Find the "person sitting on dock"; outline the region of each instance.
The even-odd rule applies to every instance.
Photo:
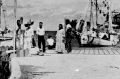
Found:
[[[48,36],[47,43],[48,50],[49,49],[53,49],[55,47],[54,38],[53,40],[52,36]]]

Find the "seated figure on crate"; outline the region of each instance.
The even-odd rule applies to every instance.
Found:
[[[55,48],[55,43],[53,38],[51,37],[53,36],[48,36],[47,43],[47,45],[48,49],[52,49]]]

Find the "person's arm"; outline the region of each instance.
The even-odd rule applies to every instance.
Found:
[[[63,29],[62,34],[62,36],[65,37],[65,31]]]
[[[56,37],[56,43],[58,40],[58,32],[57,30]]]
[[[45,34],[45,29],[43,28],[44,36]]]
[[[48,45],[48,38],[46,41],[46,45]]]
[[[38,31],[39,29],[37,27],[36,32],[37,36],[38,35]]]

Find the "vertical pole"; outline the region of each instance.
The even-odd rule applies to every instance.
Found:
[[[1,10],[2,4],[2,0],[0,0],[0,29],[1,27]]]
[[[111,7],[110,9],[111,5],[110,1],[108,1],[109,13],[109,32],[113,32],[112,24],[112,20],[111,15],[112,17],[111,12]]]
[[[89,1],[91,1],[90,4],[90,23],[92,23],[92,0]],[[91,28],[91,25],[90,26]]]
[[[65,50],[66,48],[66,40],[67,42],[66,37],[66,28],[67,30],[66,25],[66,19],[64,19],[64,26],[65,38]]]
[[[4,18],[5,26],[6,28],[6,18],[5,14],[6,10],[3,10]]]
[[[98,38],[99,34],[98,36],[99,32],[98,21],[98,1],[96,0],[96,26],[97,32],[96,33]]]
[[[91,4],[90,15],[90,29],[91,31],[94,26],[93,17],[93,1],[91,0]]]
[[[98,13],[97,14],[98,10],[98,5],[97,0],[96,1],[96,27],[97,25]],[[98,28],[98,27],[97,26],[97,28]]]
[[[17,17],[16,11],[17,13],[17,0],[14,0],[14,37],[13,44],[14,42],[13,46],[14,44],[13,48],[14,46],[14,50],[16,50],[16,29],[17,25],[16,22],[17,18],[16,15]],[[15,53],[15,52],[14,51],[14,53]]]

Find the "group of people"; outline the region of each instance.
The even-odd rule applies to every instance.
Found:
[[[44,54],[45,50],[45,45],[46,47],[45,43],[46,45],[44,36],[45,34],[45,29],[43,27],[43,22],[39,22],[39,28],[38,26],[37,30],[33,30],[32,26],[34,25],[34,21],[32,21],[30,20],[26,25],[25,23],[23,27],[22,24],[23,26],[23,18],[21,17],[18,21],[17,19],[17,23],[18,29],[16,31],[16,42],[17,40],[16,44],[17,42],[16,47],[18,48],[15,48],[19,50],[23,49],[27,52],[29,52],[30,49],[35,46],[39,48],[40,51],[41,49],[41,43],[42,45],[42,51]],[[36,53],[39,54],[39,53],[40,52]]]
[[[56,36],[56,40],[53,39],[52,36],[48,36],[48,38],[49,39],[45,40],[45,30],[43,26],[43,22],[39,22],[39,27],[35,30],[33,30],[34,21],[32,21],[30,20],[27,24],[23,24],[23,17],[22,17],[18,20],[17,21],[18,30],[17,28],[16,32],[16,41],[18,41],[16,45],[17,49],[22,50],[20,49],[24,49],[26,52],[30,52],[28,51],[32,48],[36,48],[35,47],[39,48],[39,52],[37,54],[41,55],[45,55],[44,54],[46,50],[46,45],[48,48],[49,49],[55,48],[55,51],[58,53],[70,53],[72,51],[71,44],[72,39],[74,35],[71,34],[73,34],[72,29],[70,22],[71,21],[66,22],[66,26],[65,30],[62,24],[59,24],[59,26]],[[40,53],[41,51],[43,52],[42,54]],[[42,48],[42,50],[40,49]]]
[[[72,45],[72,40],[74,37],[74,35],[77,39],[78,37],[79,42],[80,40],[79,36],[76,35],[78,35],[75,30],[72,26],[70,20],[68,19],[66,19],[65,24],[66,25],[64,29],[63,30],[63,25],[61,24],[59,24],[59,30],[57,31],[56,38],[56,51],[59,53],[68,53],[72,52],[72,46],[71,43]],[[80,44],[80,42],[78,43]],[[74,26],[75,26],[75,25],[74,24]]]

